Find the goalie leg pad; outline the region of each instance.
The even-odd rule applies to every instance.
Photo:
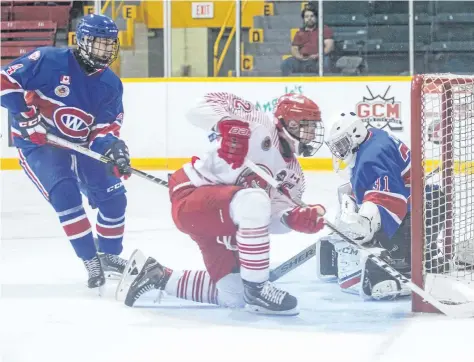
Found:
[[[385,300],[393,300],[399,297],[407,296],[411,294],[411,290],[404,285],[402,285],[395,279],[389,275],[386,271],[375,264],[372,260],[365,258],[365,264],[362,276],[363,283],[362,284],[361,295],[364,299]]]
[[[358,295],[366,300],[391,300],[398,297],[410,295],[411,291],[407,288],[403,286],[386,272],[369,259],[366,252],[361,251],[354,247],[344,241],[341,241],[335,245],[338,256],[338,282],[342,291]],[[369,249],[369,252],[378,256],[382,256],[387,253],[386,249],[374,247]]]
[[[353,294],[360,294],[362,273],[361,260],[360,251],[346,242],[341,240],[335,244],[335,249],[337,253],[337,258],[338,282],[342,291]]]
[[[338,270],[337,266],[338,256],[334,246],[331,242],[331,237],[330,236],[319,239],[316,245],[316,265],[317,275],[318,279],[327,282],[337,281]]]

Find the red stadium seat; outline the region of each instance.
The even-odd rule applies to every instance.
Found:
[[[68,28],[69,24],[69,14],[71,7],[71,2],[63,2],[67,5],[48,5],[26,6],[21,6],[21,1],[18,3],[15,1],[12,12],[12,16],[13,20],[17,21],[40,20],[54,20],[57,24],[58,28],[63,29]]]
[[[55,31],[43,31],[39,32],[35,31],[16,31],[12,32],[1,32],[0,34],[0,38],[4,41],[7,39],[12,39],[10,40],[17,39],[49,39],[54,40],[55,35]]]
[[[10,8],[4,7],[2,5],[1,10],[1,19],[4,20],[10,20],[11,14],[12,13]]]
[[[45,20],[47,21],[16,21],[0,22],[1,32],[13,31],[24,30],[49,30],[56,31],[56,22]]]
[[[0,61],[0,64],[2,67],[8,64],[12,61],[12,59],[4,58],[3,57]]]
[[[14,21],[0,22],[2,47],[1,59],[7,59],[9,61],[41,46],[54,46],[55,42],[56,27],[56,23],[48,20],[44,21]]]
[[[55,41],[51,40],[16,40],[14,41],[2,41],[2,50],[4,46],[5,47],[24,47],[22,48],[30,47],[34,47],[49,46],[53,46]]]
[[[72,1],[59,0],[51,2],[45,1],[17,0],[11,1],[0,0],[1,10],[1,40],[2,44],[1,61],[2,65],[8,64],[12,59],[20,56],[40,46],[54,46],[56,33],[57,29],[68,29],[69,25],[70,11],[72,7]]]
[[[2,58],[16,58],[21,56],[35,49],[37,47],[14,47],[2,46]]]

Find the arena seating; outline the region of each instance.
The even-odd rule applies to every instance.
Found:
[[[1,60],[2,66],[8,63],[14,59],[40,46],[55,46],[56,32],[60,29],[67,31],[69,27],[69,13],[72,5],[72,1],[49,1],[35,2],[22,0],[8,1],[1,0],[1,43],[2,47]]]
[[[40,46],[53,46],[55,42],[55,37],[57,26],[55,22],[49,21],[16,21],[4,22],[2,21],[0,25],[1,27],[1,33],[0,31],[2,48],[1,61],[2,65],[9,63],[12,60]]]
[[[334,32],[335,50],[332,55],[333,63],[332,74],[341,71],[333,66],[339,58],[346,56],[361,56],[364,60],[365,74],[382,75],[391,75],[406,74],[409,70],[409,52],[408,5],[406,1],[375,2],[361,1],[323,1],[324,24],[330,26]],[[473,45],[474,33],[474,1],[439,1],[435,2],[417,1],[414,3],[415,27],[414,31],[415,53],[415,71],[419,73],[437,71],[463,72],[462,62],[467,69],[474,59]],[[279,69],[282,59],[289,56],[292,35],[301,24],[300,12],[303,1],[275,2],[275,15],[254,17],[254,29],[263,29],[263,44],[245,44],[245,54],[253,57],[253,70],[242,73],[247,76],[280,76]]]

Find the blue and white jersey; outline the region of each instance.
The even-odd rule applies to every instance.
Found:
[[[374,128],[369,128],[368,139],[360,146],[351,175],[351,184],[354,195],[358,204],[369,201],[377,205],[381,216],[382,230],[390,239],[395,234],[410,208],[410,177],[411,157],[409,148],[402,142],[385,131]]]

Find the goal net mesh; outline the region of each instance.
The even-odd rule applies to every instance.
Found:
[[[412,153],[421,151],[421,165],[412,164],[412,169],[421,168],[422,205],[413,204],[411,208],[422,207],[423,227],[423,242],[422,263],[414,261],[413,268],[421,268],[426,289],[433,288],[433,293],[444,294],[439,298],[453,300],[465,297],[450,292],[451,286],[445,284],[447,279],[458,281],[464,284],[474,284],[474,153],[474,77],[446,74],[429,74],[420,77],[418,98],[419,110],[419,117],[412,115],[412,133],[416,127],[421,127],[421,144],[414,139],[419,131],[412,136]],[[446,280],[441,283],[432,283],[437,277]],[[413,172],[412,176],[417,177],[419,173]]]

